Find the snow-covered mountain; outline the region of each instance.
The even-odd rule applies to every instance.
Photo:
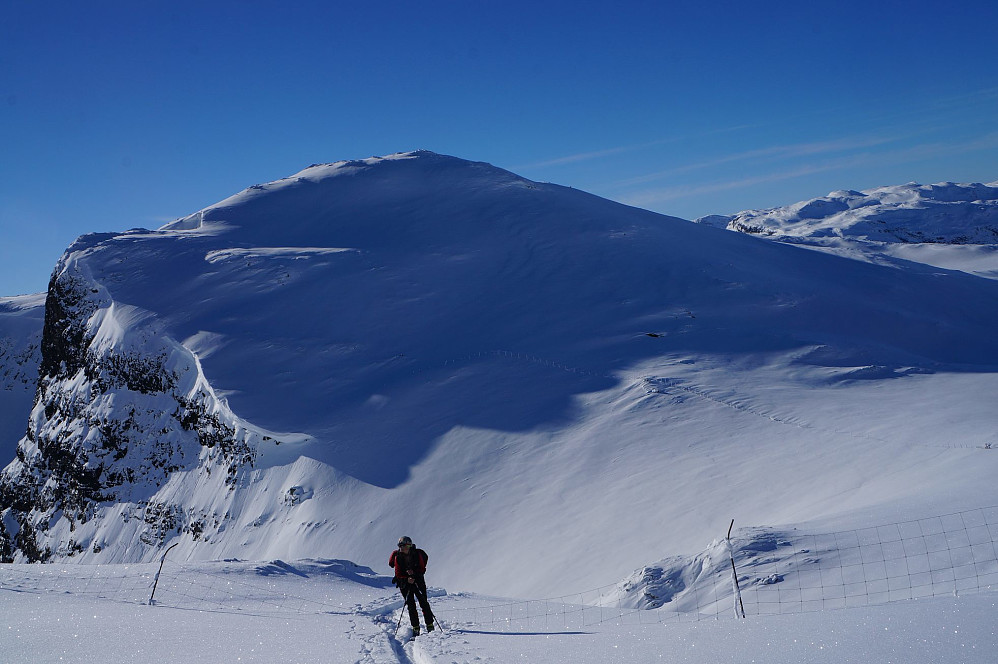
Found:
[[[987,184],[960,184],[944,182],[930,185],[909,184],[881,187],[865,191],[835,191],[826,196],[776,208],[743,211],[733,215],[711,215],[695,220],[700,223],[783,242],[807,246],[871,261],[888,259],[920,262],[939,267],[964,271],[990,278],[998,278],[995,268],[995,254],[998,249],[998,182]]]
[[[912,262],[877,264],[807,250],[620,205],[573,189],[530,181],[489,165],[422,151],[311,167],[287,179],[257,186],[157,230],[83,236],[58,264],[46,301],[39,386],[25,436],[0,481],[1,544],[16,561],[64,557],[103,562],[150,561],[172,542],[190,559],[338,557],[381,569],[397,536],[408,533],[433,555],[436,584],[504,594],[558,592],[613,582],[652,562],[703,550],[735,516],[742,525],[854,522],[994,502],[993,479],[998,457],[981,449],[998,435],[990,396],[998,385],[998,281]]]
[[[697,220],[712,225],[724,225],[731,230],[780,238],[811,238],[846,237],[879,242],[971,244],[998,244],[998,182],[987,184],[960,184],[945,182],[931,185],[908,184],[881,187],[865,191],[835,191],[826,196],[782,207],[760,210],[748,210],[729,216],[713,215]]]

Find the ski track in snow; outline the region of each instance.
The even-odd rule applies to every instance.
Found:
[[[662,376],[646,377],[646,379],[655,382],[654,393],[669,395],[668,389],[677,389],[703,400],[781,425],[853,438],[857,440],[868,441],[884,444],[892,444],[890,440],[870,435],[837,429],[824,428],[796,417],[783,417],[762,411],[745,404],[739,397],[725,398],[713,395],[694,385],[685,384],[685,379]],[[577,374],[607,379],[616,382],[620,380],[620,376],[594,372],[578,367],[569,366],[555,361],[513,351],[494,350],[472,355],[449,361],[444,363],[457,365],[475,358],[490,356],[511,361],[523,361],[539,366],[561,370]],[[963,449],[963,446],[947,445],[936,445],[929,443],[916,443],[920,446],[938,447]],[[660,384],[665,391],[657,389]]]
[[[298,662],[302,664],[508,664],[525,661],[564,664],[587,662],[712,662],[719,664],[765,661],[769,664],[823,664],[900,662],[922,664],[952,661],[967,664],[993,664],[998,651],[993,619],[998,594],[990,592],[790,615],[750,615],[747,620],[726,619],[673,623],[625,624],[610,620],[579,629],[535,630],[526,625],[443,621],[443,628],[411,638],[405,615],[397,637],[394,633],[402,602],[392,590],[382,589],[370,598],[371,589],[333,579],[279,578],[271,582],[270,593],[308,596],[365,607],[345,614],[281,612],[267,615],[244,611],[238,600],[226,610],[217,605],[187,608],[103,598],[93,580],[78,574],[75,587],[58,571],[45,577],[29,566],[0,566],[0,648],[6,664],[90,663],[121,664],[152,660],[190,664]],[[450,595],[436,603],[442,616],[491,600],[473,595]],[[238,586],[261,587],[257,576],[244,581],[245,570],[227,572]],[[114,575],[131,578],[130,566],[110,566],[105,583],[115,587]],[[30,587],[45,578],[57,580],[53,591]],[[63,572],[85,572],[84,566],[66,565]]]
[[[680,382],[667,378],[662,379],[671,382],[667,383],[668,387],[675,388],[702,399],[746,414],[765,419],[771,422],[782,425],[843,436],[847,436],[857,439],[887,444],[892,441],[864,434],[834,429],[823,428],[796,418],[786,418],[760,411],[742,403],[737,398],[727,399],[711,395],[707,392],[694,386],[681,384]]]

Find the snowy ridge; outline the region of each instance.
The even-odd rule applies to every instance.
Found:
[[[781,240],[820,240],[824,238],[850,238],[874,242],[978,244],[998,244],[998,182],[987,184],[961,184],[946,182],[929,185],[909,184],[880,187],[864,191],[835,191],[826,196],[778,208],[745,211],[729,216],[714,215],[696,220],[713,226],[726,225],[728,229],[744,233],[757,234]]]
[[[811,523],[831,527],[974,507],[993,485],[995,425],[987,399],[998,386],[998,293],[996,281],[908,262],[887,265],[848,260],[639,210],[556,185],[532,182],[490,165],[416,151],[385,158],[313,166],[289,178],[253,187],[159,230],[85,236],[68,249],[48,294],[38,389],[27,435],[0,480],[2,521],[10,559],[124,563],[155,560],[168,545],[182,560],[340,558],[383,571],[390,545],[404,532],[432,554],[435,585],[535,597],[615,583],[663,558],[679,560],[631,582],[634,591],[666,597],[662,579],[688,583],[697,555],[729,520],[775,528]]]

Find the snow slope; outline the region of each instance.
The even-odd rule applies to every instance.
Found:
[[[0,457],[6,461],[13,458],[18,441],[24,434],[27,417],[35,395],[40,359],[40,348],[44,311],[44,293],[26,296],[0,297]]]
[[[996,504],[993,478],[998,458],[983,447],[998,438],[992,396],[998,386],[998,281],[914,263],[869,264],[699,225],[606,201],[577,190],[529,181],[486,164],[420,152],[310,167],[287,179],[253,187],[159,230],[84,236],[62,257],[53,304],[62,314],[47,333],[42,383],[19,458],[4,470],[5,527],[12,541],[30,534],[35,555],[95,562],[149,562],[174,542],[181,560],[339,557],[381,570],[398,535],[409,534],[433,556],[435,585],[531,598],[616,582],[652,561],[701,551],[736,519],[739,524],[848,526]]]

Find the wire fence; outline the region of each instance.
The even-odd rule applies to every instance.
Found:
[[[789,555],[755,556],[744,562],[753,591],[744,597],[758,614],[789,613],[881,604],[902,600],[998,589],[998,507],[991,507],[855,530],[823,534],[810,534],[795,537]]]
[[[131,565],[52,565],[0,565],[0,590],[58,595],[69,595],[134,604],[145,604],[182,609],[285,617],[296,614],[353,614],[335,594],[335,586],[324,595],[303,574],[297,584],[284,579],[270,581],[251,572],[247,574],[246,565],[235,567],[224,563],[205,563],[181,564],[165,562],[157,583],[158,563]]]
[[[747,529],[730,541],[717,541],[693,559],[678,559],[646,568],[626,581],[573,595],[537,600],[454,607],[451,614],[461,622],[498,629],[581,629],[608,622],[624,625],[726,619],[751,616],[799,613],[884,604],[906,600],[998,590],[998,506],[853,530],[825,533],[810,533],[797,530]],[[737,590],[733,579],[732,559],[739,579]]]
[[[695,557],[671,559],[642,569],[623,582],[568,595],[539,599],[516,600],[431,592],[434,610],[447,628],[468,631],[555,633],[589,629],[601,624],[634,625],[740,618],[742,605],[747,616],[787,614],[874,605],[937,596],[998,590],[998,506],[859,529],[827,533],[757,528],[742,529],[730,540],[717,540]],[[403,602],[384,576],[367,579],[369,602],[344,601],[342,583],[321,584],[282,562],[256,567],[248,563],[174,563],[167,561],[156,584],[158,563],[131,565],[0,565],[0,602],[5,591],[75,595],[128,603],[149,604],[154,584],[156,606],[287,618],[305,614],[368,615],[377,619],[401,608]],[[732,559],[738,575],[737,590],[733,579]],[[275,564],[282,573],[273,577]]]

